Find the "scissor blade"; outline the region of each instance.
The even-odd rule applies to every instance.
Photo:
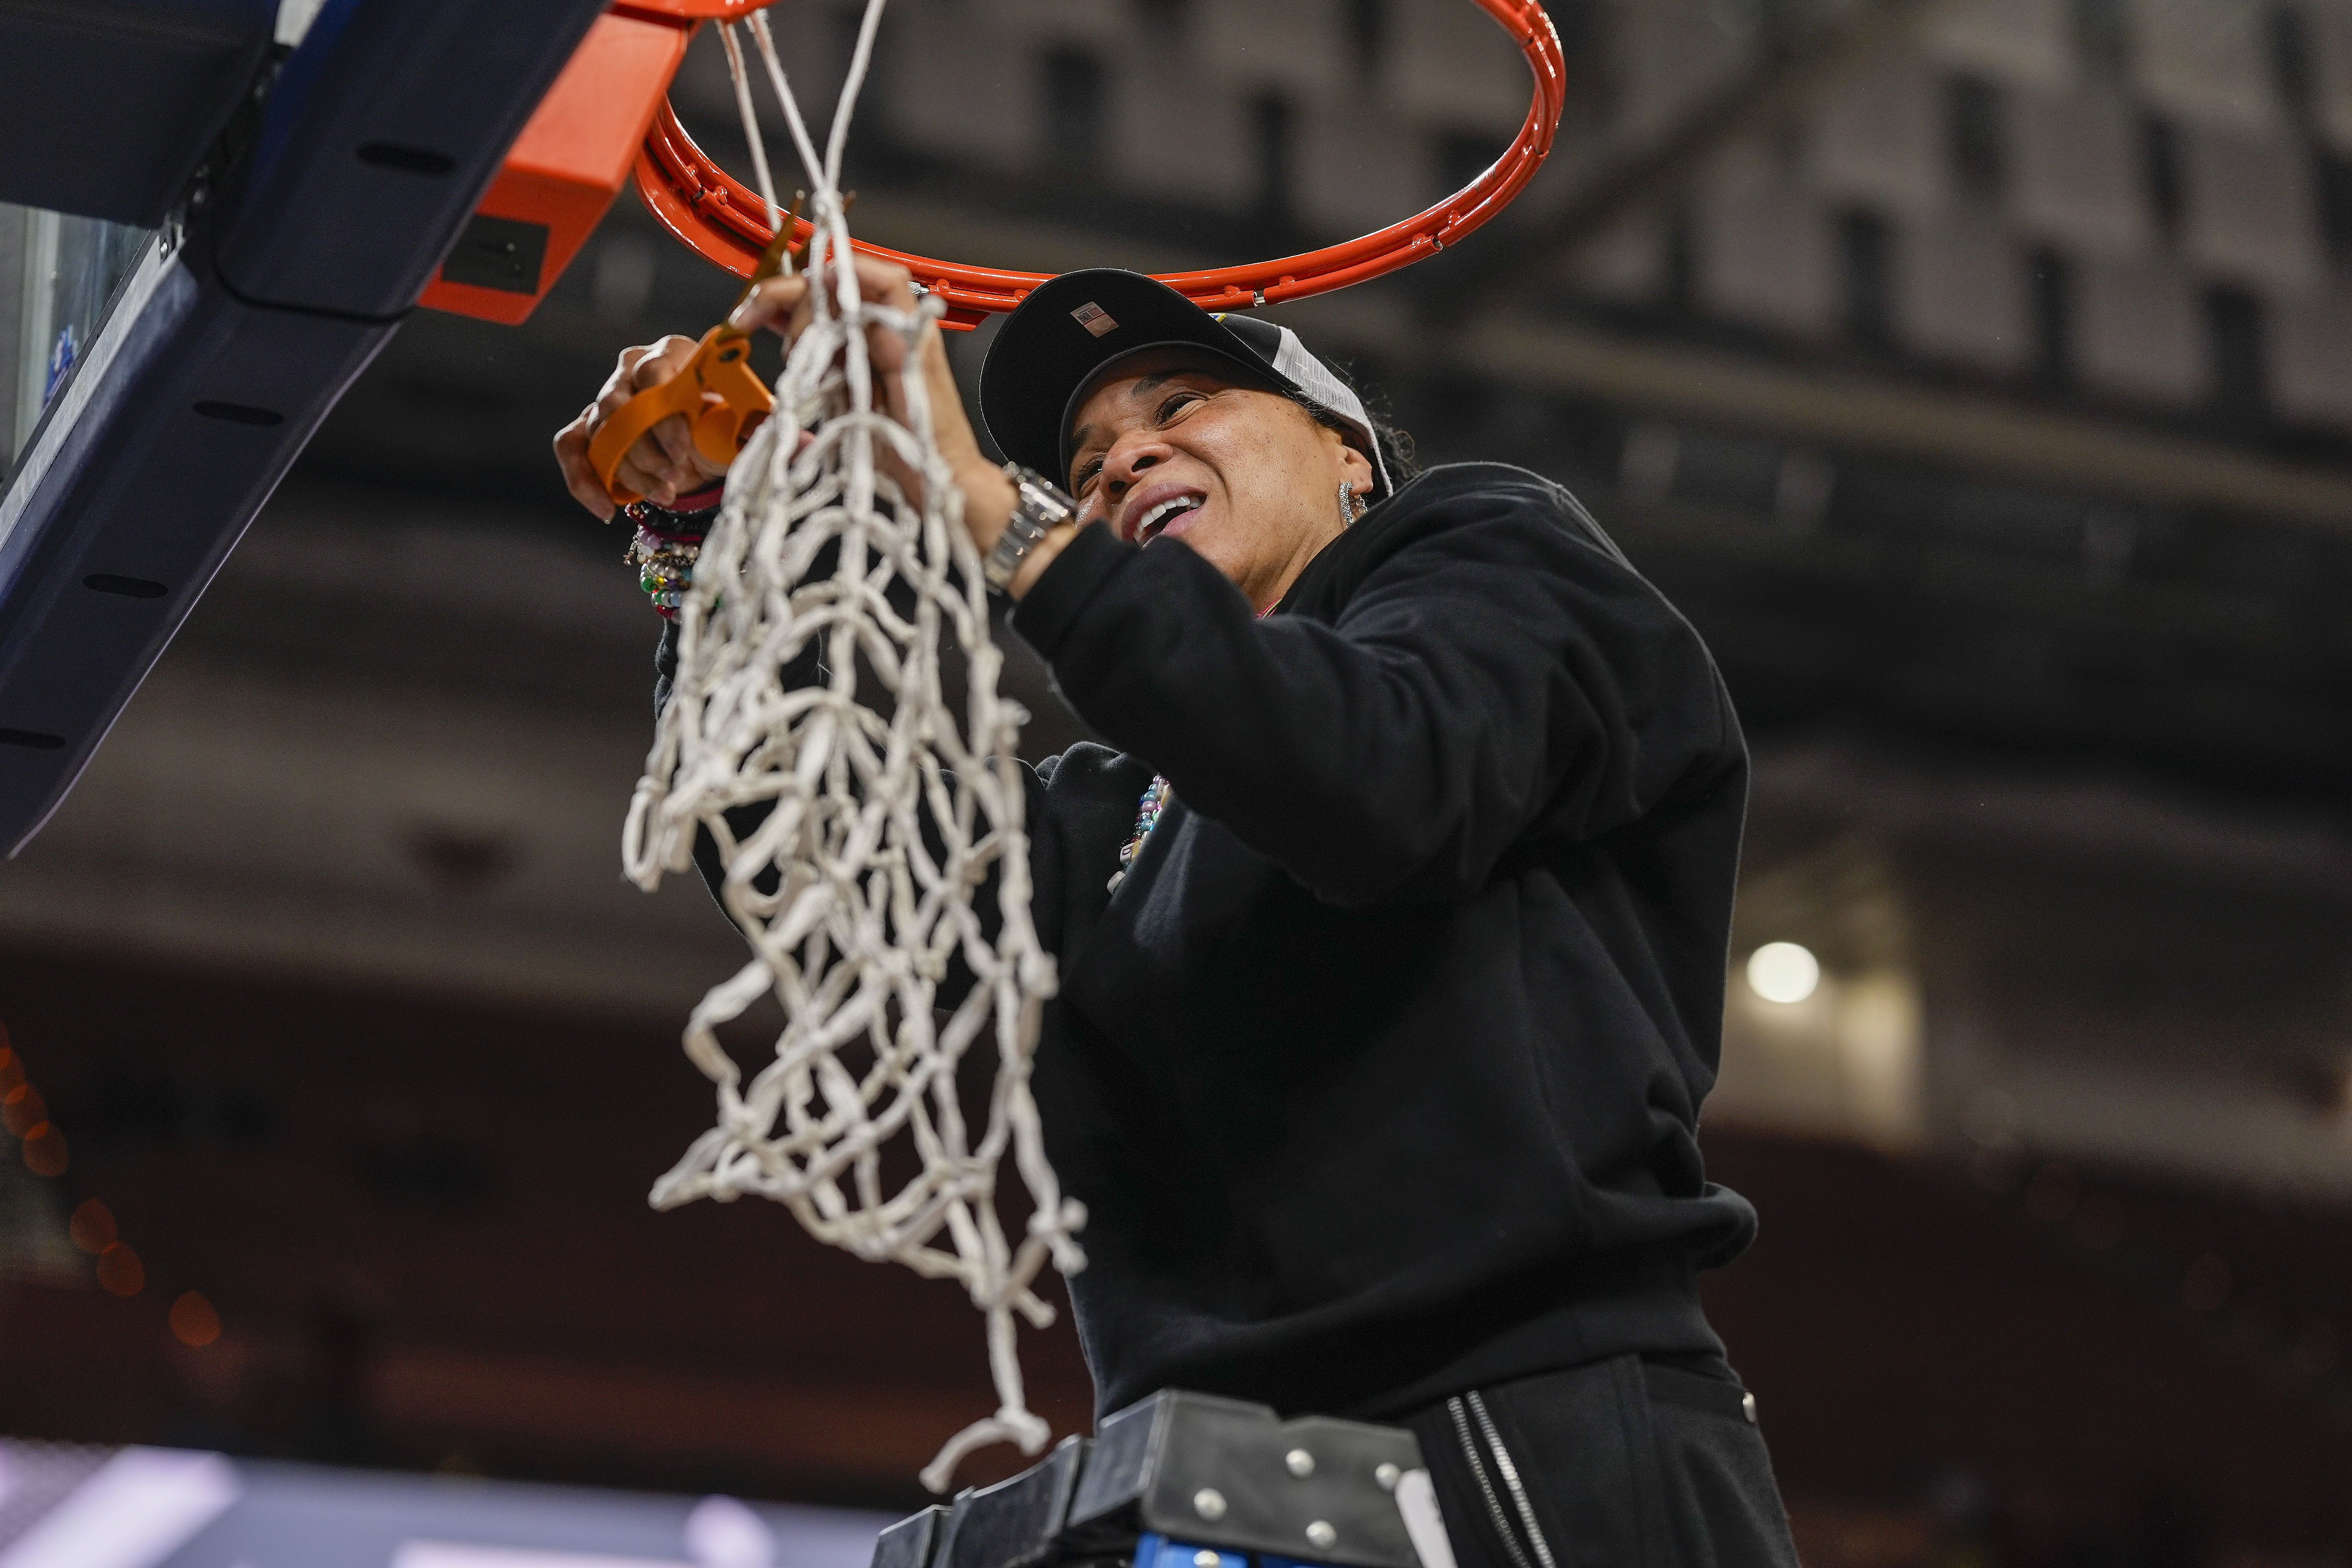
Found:
[[[792,253],[793,233],[806,193],[796,191],[790,206],[745,284],[735,303],[740,304],[761,283],[780,273]]]

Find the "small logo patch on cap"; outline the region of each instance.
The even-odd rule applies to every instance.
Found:
[[[1098,304],[1090,301],[1070,312],[1073,318],[1094,336],[1099,337],[1116,329],[1118,324]]]

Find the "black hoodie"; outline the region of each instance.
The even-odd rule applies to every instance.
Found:
[[[1090,526],[1048,567],[1012,616],[1077,714],[1118,748],[1081,744],[1035,769],[1029,805],[1037,928],[1060,962],[1061,996],[1048,1008],[1034,1079],[1050,1154],[1066,1191],[1087,1204],[1087,1268],[1068,1283],[1103,1412],[1169,1385],[1246,1397],[1291,1412],[1394,1416],[1444,1394],[1630,1352],[1711,1361],[1721,1350],[1699,1307],[1692,1273],[1738,1254],[1754,1232],[1749,1205],[1704,1179],[1695,1124],[1715,1072],[1748,761],[1727,696],[1701,641],[1563,489],[1517,468],[1480,463],[1437,468],[1406,486],[1322,552],[1263,621],[1232,583],[1179,541],[1139,549]],[[1108,885],[1155,770],[1173,789],[1158,827],[1115,894]]]

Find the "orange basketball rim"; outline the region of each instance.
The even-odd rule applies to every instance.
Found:
[[[1538,0],[1473,0],[1502,26],[1523,51],[1534,78],[1530,105],[1516,138],[1498,160],[1457,193],[1402,222],[1342,244],[1255,264],[1155,276],[1207,310],[1236,310],[1298,299],[1362,282],[1431,257],[1482,226],[1516,197],[1550,152],[1564,104],[1564,58],[1556,30]],[[761,196],[720,168],[688,136],[665,96],[655,114],[634,168],[637,189],[657,219],[685,244],[731,272],[749,278],[773,237]],[[855,249],[902,265],[949,306],[945,325],[970,329],[988,314],[1009,311],[1051,275],[946,262],[853,240]],[[681,19],[733,21],[762,7],[772,0],[636,0],[631,9],[656,10]],[[809,229],[806,220],[794,220],[796,243]]]

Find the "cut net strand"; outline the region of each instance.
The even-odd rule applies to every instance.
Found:
[[[998,1409],[955,1435],[922,1475],[938,1491],[971,1449],[1008,1439],[1034,1456],[1052,1434],[1025,1404],[1013,1315],[1043,1328],[1055,1315],[1033,1288],[1043,1267],[1078,1270],[1083,1206],[1063,1196],[1046,1155],[1029,1079],[1043,1007],[1057,981],[1031,921],[1024,775],[1013,752],[1025,712],[1002,695],[980,562],[961,522],[961,495],[939,449],[917,350],[943,310],[929,296],[910,311],[863,300],[852,262],[839,177],[848,123],[868,66],[884,0],[870,0],[821,160],[761,13],[747,23],[809,180],[814,319],[787,353],[774,412],[738,460],[680,608],[677,671],[624,829],[624,866],[641,888],[689,868],[699,832],[719,848],[720,901],[751,945],[751,958],[695,1006],[683,1034],[687,1055],[717,1086],[718,1119],[652,1190],[656,1207],[752,1194],[781,1202],[822,1242],[961,1284],[982,1314]],[[718,1032],[772,994],[787,1019],[769,1060],[746,1080]],[[894,333],[906,344],[903,425],[877,407],[867,333]],[[721,28],[765,202],[777,209],[740,41]],[[995,1051],[984,1122],[971,1126],[958,1090],[958,1065],[983,1042]],[[997,1171],[1009,1154],[1033,1205],[1024,1235],[1009,1237],[998,1214]],[[961,715],[942,691],[941,647],[951,639],[967,665]],[[858,701],[860,669],[891,694],[887,715]],[[815,684],[786,686],[785,670],[814,665]],[[994,930],[976,901],[994,878]],[[959,966],[971,983],[959,995],[948,984]]]

